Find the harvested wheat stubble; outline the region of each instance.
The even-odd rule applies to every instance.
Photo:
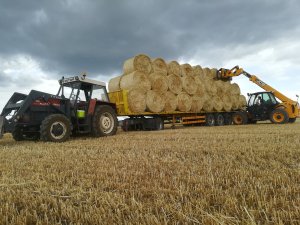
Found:
[[[241,91],[240,93],[240,88],[238,84],[234,83],[230,85],[230,91],[232,95],[240,95]]]
[[[160,58],[157,58],[153,60],[152,63],[153,72],[158,73],[160,73],[164,75],[167,75],[168,71],[168,68],[166,62],[165,63],[164,59]]]
[[[232,102],[230,96],[228,94],[224,94],[221,98],[223,103],[223,107],[224,111],[228,111],[227,112],[231,111],[232,107]]]
[[[170,61],[172,62],[168,63],[167,68],[168,66],[168,74],[172,74],[180,76],[181,74],[181,69],[180,64],[176,61]]]
[[[214,96],[212,100],[213,102],[213,109],[218,112],[221,111],[222,111],[223,107],[223,103],[221,98],[218,96]]]
[[[108,84],[108,88],[109,92],[119,91],[120,89],[120,80],[122,76],[121,74],[121,76],[115,77],[111,79],[110,80]]]
[[[141,113],[145,111],[146,109],[146,94],[144,90],[140,89],[134,89],[129,91],[127,96],[128,100],[128,103],[130,111],[136,113]]]
[[[202,96],[195,95],[191,97],[192,99],[192,103],[190,111],[196,113],[200,113],[203,107],[205,99],[204,100],[203,96]]]
[[[197,65],[193,67],[193,75],[196,76],[200,77],[202,80],[204,76],[204,73],[202,67],[199,65]]]
[[[136,71],[135,71],[131,73],[123,76],[122,77],[120,81],[120,88],[123,90],[128,90],[135,89],[139,88],[144,90],[145,92],[151,89],[151,83],[147,76],[142,72]]]
[[[183,64],[180,66],[181,70],[181,76],[183,76],[183,77],[188,75],[192,76],[193,74],[193,69],[191,65],[186,63],[187,64]]]
[[[128,74],[131,73],[135,71],[139,71],[144,73],[147,75],[151,73],[152,69],[151,59],[146,55],[142,54],[140,54],[126,60],[123,65],[123,70],[124,74]]]
[[[164,111],[168,112],[172,112],[176,110],[177,109],[178,101],[177,96],[173,93],[169,91],[167,91],[167,92],[163,94],[163,98],[165,99],[165,106]]]
[[[203,109],[205,112],[209,112],[213,111],[213,106],[212,97],[208,97],[210,98],[206,99],[205,103],[204,101]]]
[[[159,72],[160,73],[155,72],[150,74],[149,79],[151,83],[151,89],[160,92],[158,93],[163,93],[167,91],[168,89],[168,84],[167,77]]]
[[[171,74],[167,76],[167,80],[169,91],[173,92],[174,94],[178,94],[182,92],[182,82],[180,77],[176,75],[172,74]]]
[[[182,82],[182,86],[184,91],[191,95],[195,94],[196,92],[198,87],[193,76],[189,75],[186,75],[181,78]]]
[[[158,92],[153,90],[148,90],[146,96],[146,105],[147,111],[154,112],[154,113],[158,113],[163,111],[165,106],[165,100],[161,94],[161,93]]]
[[[192,104],[192,100],[190,96],[186,93],[185,92],[181,92],[177,97],[178,101],[178,107],[177,107],[179,111],[184,112],[189,112],[191,108]]]

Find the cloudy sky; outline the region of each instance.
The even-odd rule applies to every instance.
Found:
[[[111,77],[121,74],[123,60],[140,53],[145,53],[152,57],[161,57],[167,60],[177,60],[183,63],[199,64],[204,67],[225,67],[230,68],[236,65],[240,65],[248,72],[259,76],[262,80],[295,99],[295,93],[300,94],[300,22],[299,18],[300,6],[300,0],[189,0],[163,0],[58,0],[0,0],[0,111],[14,91],[27,93],[32,89],[42,90],[51,93],[56,93],[58,85],[56,80],[62,76],[76,75],[86,71],[89,77],[107,82]],[[241,87],[243,93],[258,91],[261,89],[249,82],[245,76],[234,79]]]

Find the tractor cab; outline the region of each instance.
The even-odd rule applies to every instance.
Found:
[[[272,92],[256,92],[258,93],[254,93],[248,94],[249,99],[248,101],[247,108],[249,120],[249,122],[254,122],[264,120],[268,120],[270,117],[271,112],[274,110],[279,103]]]

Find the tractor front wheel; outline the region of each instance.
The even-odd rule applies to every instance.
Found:
[[[272,123],[277,124],[282,124],[287,123],[289,122],[289,118],[287,113],[284,109],[278,108],[274,110],[270,113],[270,119]]]
[[[116,114],[114,109],[111,107],[107,105],[101,105],[96,108],[94,115],[92,127],[92,132],[93,136],[98,137],[115,135],[117,130],[118,122]]]
[[[41,125],[40,128],[40,136],[41,140],[45,141],[58,142],[63,142],[67,140],[70,136],[71,132],[71,124],[69,119],[65,116],[61,114],[54,114],[47,117],[43,120]]]
[[[18,127],[15,127],[15,128],[12,133],[12,136],[15,141],[21,141],[25,140],[22,129]]]

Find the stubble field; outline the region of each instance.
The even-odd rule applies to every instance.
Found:
[[[175,130],[167,129],[163,131],[125,133],[120,130],[116,136],[105,138],[82,138],[74,139],[62,144],[35,142],[16,142],[7,134],[0,142],[0,224],[300,224],[300,122],[294,124],[280,125],[265,124],[217,127],[179,127]]]

